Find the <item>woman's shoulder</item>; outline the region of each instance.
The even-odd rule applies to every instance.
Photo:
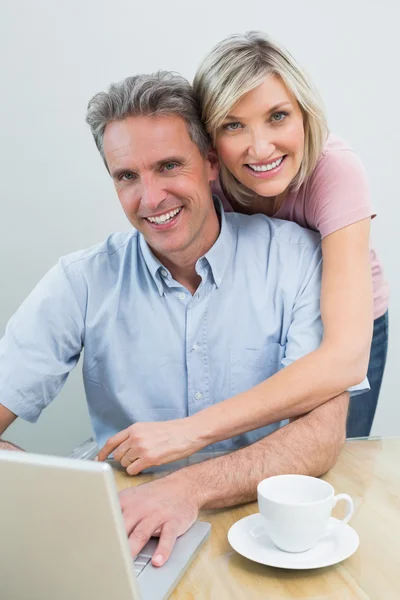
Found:
[[[367,217],[375,214],[371,204],[369,185],[366,172],[360,159],[350,145],[344,140],[334,134],[330,134],[326,141],[323,151],[311,176],[305,181],[301,196],[304,196],[307,216],[307,220],[321,233],[322,237],[340,228]]]
[[[342,138],[332,133],[329,133],[324,145],[322,153],[322,156],[328,155],[333,152],[346,150],[347,151],[354,152],[353,148],[351,147],[349,143]]]
[[[309,179],[309,184],[318,179],[325,176],[329,177],[331,173],[335,178],[339,169],[342,174],[342,178],[346,175],[354,175],[366,177],[366,173],[361,160],[353,149],[350,144],[338,136],[333,134],[329,134],[320,157],[314,170]]]

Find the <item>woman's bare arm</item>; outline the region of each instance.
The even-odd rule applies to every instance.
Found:
[[[198,423],[198,428],[203,434],[205,445],[284,419],[298,416],[308,412],[352,386],[362,382],[367,372],[373,325],[372,279],[369,252],[370,219],[368,218],[332,233],[322,241],[323,267],[321,294],[321,312],[324,329],[322,345],[316,350],[294,362],[283,370],[251,389],[204,410],[193,417]]]

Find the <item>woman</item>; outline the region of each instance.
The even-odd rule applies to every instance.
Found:
[[[195,91],[201,105],[202,115],[219,156],[221,167],[220,181],[222,190],[215,190],[224,200],[225,208],[247,213],[262,213],[282,219],[290,220],[320,232],[322,238],[323,270],[321,297],[321,310],[324,327],[324,339],[319,349],[290,366],[290,376],[295,378],[297,399],[300,403],[308,396],[313,398],[313,406],[328,396],[359,383],[364,375],[369,356],[368,376],[371,391],[351,400],[347,430],[348,437],[368,436],[371,429],[385,366],[388,336],[388,288],[375,252],[369,248],[370,219],[375,215],[371,207],[366,177],[358,159],[346,142],[329,134],[324,113],[318,95],[309,79],[288,53],[260,32],[250,32],[245,35],[233,35],[218,44],[203,61],[194,80]],[[370,318],[372,296],[374,321]],[[287,383],[291,381],[288,368]],[[371,291],[371,268],[373,287]]]
[[[114,436],[98,455],[101,460],[113,451],[116,457],[128,452],[131,464],[127,472],[133,475],[145,468],[185,457],[209,445],[288,417],[296,418],[363,381],[367,372],[371,391],[351,398],[347,437],[368,436],[372,425],[386,360],[388,328],[388,291],[378,259],[369,246],[370,222],[373,215],[365,173],[356,155],[343,140],[329,133],[318,95],[308,78],[288,53],[257,31],[244,35],[233,35],[216,46],[201,64],[194,81],[194,89],[200,104],[204,121],[219,156],[221,168],[220,189],[213,190],[223,199],[226,210],[265,214],[293,221],[320,232],[322,238],[323,268],[321,295],[321,312],[324,328],[324,337],[320,347],[251,389],[201,411],[185,419],[155,423],[138,423]]]

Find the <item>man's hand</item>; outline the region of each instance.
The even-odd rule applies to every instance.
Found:
[[[318,477],[328,471],[334,464],[345,440],[348,393],[344,393],[249,446],[228,454],[189,466],[155,481],[121,491],[120,500],[132,554],[137,555],[153,534],[160,535],[160,540],[152,562],[156,566],[162,565],[169,557],[176,538],[187,530],[196,519],[200,508],[217,509],[255,500],[257,495],[257,485],[262,479],[279,474],[296,473]]]
[[[160,539],[152,560],[153,566],[162,566],[169,557],[177,538],[188,530],[197,518],[200,505],[200,501],[195,490],[191,488],[190,484],[179,472],[145,484],[120,491],[120,501],[132,556],[137,555],[153,535],[159,535]]]
[[[174,461],[189,456],[203,448],[206,443],[202,444],[195,425],[195,420],[191,417],[173,420],[162,422],[139,422],[111,437],[97,455],[96,460],[105,460],[112,452],[115,460],[119,461],[129,475],[136,475],[145,469]]]
[[[0,450],[20,451],[25,451],[21,448],[15,445],[10,442],[5,441],[0,439]]]

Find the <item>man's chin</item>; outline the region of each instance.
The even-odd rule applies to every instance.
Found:
[[[153,253],[161,260],[164,256],[166,259],[171,258],[171,259],[176,258],[177,255],[184,250],[185,246],[183,243],[178,243],[162,244],[152,243],[152,240],[146,240]]]

